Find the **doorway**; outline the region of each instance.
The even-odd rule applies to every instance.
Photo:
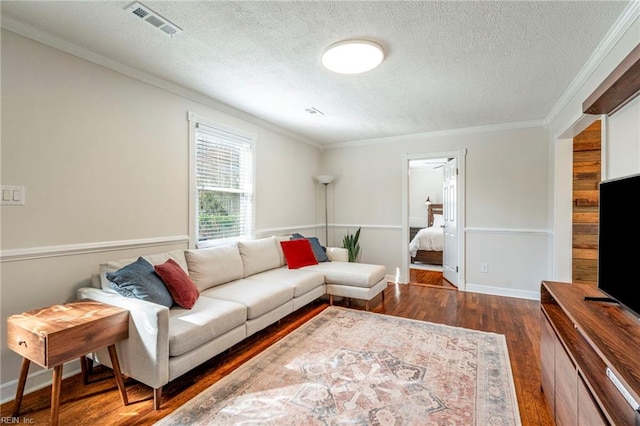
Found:
[[[434,271],[443,272],[444,236],[443,226],[444,220],[443,212],[444,208],[444,167],[449,159],[445,157],[441,158],[409,159],[409,172],[408,199],[410,243],[409,247],[410,261],[410,282],[415,282],[415,271]]]
[[[464,172],[466,150],[424,154],[407,154],[402,156],[403,172],[402,210],[403,214],[402,239],[402,266],[400,270],[400,282],[434,284],[440,286],[439,282],[433,283],[445,273],[446,281],[440,278],[441,282],[453,284],[450,288],[464,289],[464,247],[463,228]],[[441,226],[441,246],[440,261],[435,255],[438,247],[432,245],[440,238],[429,234],[436,231]],[[430,176],[435,183],[416,182],[414,178],[424,179]],[[415,256],[418,246],[421,251]],[[421,235],[416,239],[418,229]]]

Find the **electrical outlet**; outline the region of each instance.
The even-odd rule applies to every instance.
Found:
[[[486,263],[482,263],[480,266],[480,272],[483,273],[488,273],[488,264]]]

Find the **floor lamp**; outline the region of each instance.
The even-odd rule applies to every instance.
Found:
[[[325,205],[325,243],[328,247],[328,214],[327,191],[327,186],[334,180],[334,176],[328,175],[320,175],[316,177],[317,181],[324,185]]]

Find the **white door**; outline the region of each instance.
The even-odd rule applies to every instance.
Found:
[[[443,264],[443,276],[453,285],[458,286],[458,251],[457,228],[457,161],[454,157],[443,166],[444,178],[444,201],[443,205],[444,225],[444,241]]]

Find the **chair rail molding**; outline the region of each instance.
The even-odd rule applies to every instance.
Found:
[[[176,236],[170,236],[153,238],[111,241],[48,246],[12,249],[8,249],[0,251],[0,263],[18,261],[83,254],[128,249],[186,243],[190,242],[188,235],[178,235]]]
[[[521,234],[519,235],[528,234],[533,234],[549,236],[553,233],[548,229],[519,228],[506,228],[484,227],[467,227],[463,230],[467,233],[486,234]]]

